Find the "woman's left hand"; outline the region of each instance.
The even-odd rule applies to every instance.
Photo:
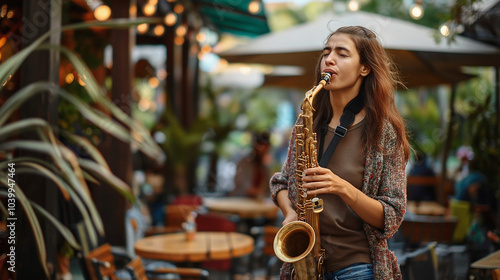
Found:
[[[305,170],[302,179],[303,182],[302,187],[308,189],[308,195],[314,195],[324,193],[329,193],[339,195],[345,192],[349,183],[335,174],[330,170],[326,168],[318,167],[314,167]]]

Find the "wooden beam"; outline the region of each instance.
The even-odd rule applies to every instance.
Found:
[[[22,8],[23,27],[21,40],[23,50],[43,34],[52,29],[61,28],[61,11],[62,1],[40,0],[38,1],[23,1]],[[37,246],[33,238],[31,227],[25,218],[24,213],[18,204],[17,214],[20,215],[19,223],[16,227],[16,240],[23,241],[16,243],[16,254],[17,258],[16,269],[18,279],[37,279],[44,274],[35,250]],[[48,81],[57,85],[59,81],[59,66],[60,56],[58,51],[52,50],[37,51],[29,56],[20,68],[20,88],[24,87],[38,81]],[[59,217],[59,194],[56,186],[49,180],[24,176],[19,176],[18,182],[27,197],[38,203],[46,210],[57,218]],[[36,118],[44,119],[52,125],[56,125],[58,116],[58,97],[47,92],[43,92],[34,96],[20,107],[19,119]],[[58,241],[60,237],[54,227],[44,219],[40,219],[41,226],[44,233],[47,256],[47,262],[55,265]],[[59,45],[61,33],[53,33],[48,40],[50,44]],[[33,134],[24,134],[19,137],[25,139],[40,139]],[[39,153],[19,152],[24,156],[40,157]],[[50,158],[44,158],[49,162]]]
[[[113,29],[110,36],[111,40],[113,66],[111,70],[112,86],[110,100],[123,111],[130,115],[131,107],[132,93],[133,73],[132,52],[135,40],[134,29],[130,28],[128,29]],[[99,186],[92,189],[94,200],[103,221],[105,233],[105,240],[113,245],[124,246],[126,242],[125,229],[125,212],[128,206],[126,199],[114,189],[108,186]],[[126,183],[130,184],[132,180],[132,154],[130,144],[121,141],[115,138],[109,137],[99,147],[106,159],[112,172],[118,177]],[[135,4],[135,0],[112,0],[110,6],[113,14],[113,18],[130,18],[130,7]]]

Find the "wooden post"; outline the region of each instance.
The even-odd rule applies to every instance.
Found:
[[[38,1],[23,1],[22,6],[23,28],[21,41],[23,50],[43,34],[52,29],[61,28],[61,13],[62,1],[40,0]],[[17,214],[19,218],[16,228],[16,270],[18,279],[42,279],[44,274],[36,250],[37,246],[33,238],[33,233],[20,204],[17,204]],[[58,51],[51,50],[37,51],[29,56],[20,68],[20,88],[39,81],[48,81],[58,85],[59,81],[59,66],[60,56]],[[46,210],[57,218],[59,214],[58,207],[59,194],[55,185],[49,179],[29,178],[27,174],[23,175],[19,174],[17,181],[27,197],[38,203]],[[44,92],[33,97],[20,107],[19,119],[36,118],[41,118],[53,125],[57,124],[58,101],[57,96]],[[44,234],[47,253],[47,263],[55,264],[59,237],[54,227],[44,219],[39,219]],[[53,33],[48,40],[49,44],[59,45],[61,33]],[[19,137],[25,139],[40,139],[33,134],[24,134]],[[40,157],[39,154],[21,151],[22,156]]]
[[[130,115],[132,97],[133,65],[131,59],[131,55],[135,41],[134,28],[128,29],[115,29],[111,30],[112,59],[113,65],[111,72],[112,83],[111,96],[111,101],[123,111]],[[113,245],[117,245],[124,246],[126,242],[125,229],[125,213],[127,206],[127,200],[115,190],[108,186],[98,186],[92,190],[95,203],[103,221],[105,233],[105,240]],[[107,141],[103,142],[100,149],[105,157],[112,172],[126,183],[130,184],[132,180],[132,156],[130,144],[121,141],[115,138],[108,137]],[[136,4],[134,0],[112,0],[110,4],[113,18],[126,18],[135,17],[135,15],[130,15],[130,7]]]
[[[442,205],[446,205],[446,198],[444,197],[447,177],[447,168],[446,164],[452,139],[454,133],[453,128],[455,121],[455,109],[454,105],[456,94],[456,84],[452,84],[451,88],[450,101],[450,109],[447,130],[446,138],[444,143],[442,152],[441,169],[441,182],[437,194],[437,201]]]

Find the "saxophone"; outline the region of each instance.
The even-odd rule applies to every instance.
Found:
[[[306,93],[306,95],[301,105],[302,113],[298,116],[303,120],[296,125],[296,171],[295,175],[297,180],[296,188],[297,192],[297,202],[296,209],[298,216],[298,221],[291,222],[282,227],[275,236],[274,243],[274,250],[277,257],[281,260],[288,263],[293,263],[292,279],[305,280],[319,280],[323,279],[323,263],[325,255],[325,251],[321,247],[320,241],[319,220],[319,213],[323,211],[323,201],[315,196],[309,196],[304,188],[302,188],[302,182],[303,170],[310,168],[319,166],[317,159],[318,154],[316,133],[313,132],[313,98],[324,86],[331,78],[331,73],[322,73],[320,82],[316,87]]]

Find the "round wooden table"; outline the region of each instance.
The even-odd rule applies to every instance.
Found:
[[[204,198],[203,202],[205,207],[210,211],[222,213],[227,214],[235,214],[242,218],[247,219],[262,217],[272,219],[276,218],[277,213],[279,209],[269,198],[259,200],[250,198],[242,197],[220,197],[218,198]]]
[[[254,249],[254,241],[252,237],[241,233],[231,232],[196,232],[194,240],[187,241],[186,236],[183,232],[178,233],[171,233],[147,237],[137,241],[134,246],[136,254],[144,258],[154,259],[158,259],[176,262],[200,262],[210,260],[225,260],[242,256],[251,253]]]

